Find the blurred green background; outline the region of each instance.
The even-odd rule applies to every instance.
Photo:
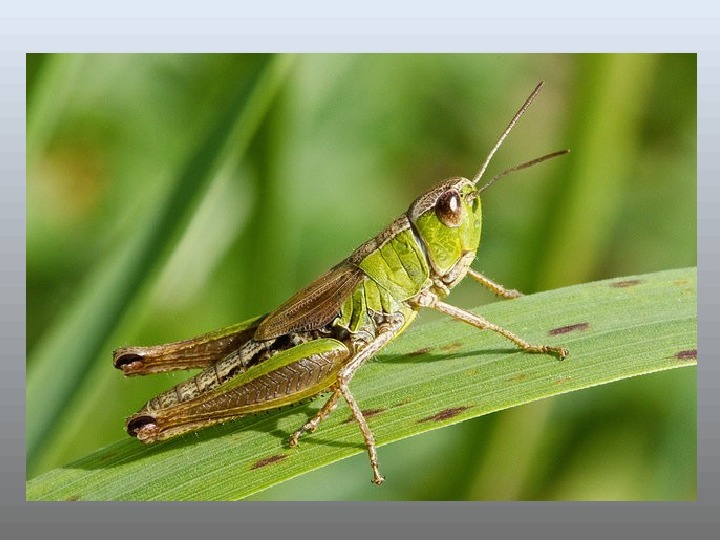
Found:
[[[573,153],[503,179],[484,196],[483,242],[474,267],[507,286],[529,292],[593,280],[696,265],[696,56],[691,54],[575,55],[426,54],[296,55],[27,55],[27,228],[28,478],[124,437],[123,420],[154,394],[186,378],[184,373],[126,379],[111,366],[111,351],[118,346],[154,344],[186,338],[269,311],[338,261],[404,211],[416,196],[443,177],[473,175],[501,131],[540,79],[547,85],[491,163],[488,175],[563,147]],[[312,500],[504,500],[508,499],[637,500],[695,499],[696,491],[696,369],[660,373],[537,402],[387,445],[378,450],[388,482],[380,489],[367,482],[365,453],[259,493],[255,499]],[[469,308],[495,300],[479,285],[463,282],[449,297],[454,304]],[[222,133],[243,114],[258,128],[223,138]],[[247,85],[264,85],[261,102],[248,100]],[[416,325],[436,317],[423,313]]]

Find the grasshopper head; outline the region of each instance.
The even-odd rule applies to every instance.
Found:
[[[543,156],[509,169],[493,177],[481,187],[477,185],[482,177],[491,159],[518,120],[524,113],[543,86],[541,81],[513,117],[483,162],[478,172],[472,180],[457,177],[445,180],[415,200],[406,214],[423,241],[428,261],[436,276],[441,278],[447,288],[452,287],[463,278],[479,247],[481,232],[481,209],[480,194],[497,180],[510,173],[524,169],[546,160],[569,152],[564,150]]]
[[[471,180],[456,177],[444,181],[414,201],[410,207],[407,214],[423,242],[429,263],[437,275],[442,277],[457,273],[456,268],[461,260],[465,261],[463,271],[474,257],[480,243],[481,231],[481,202],[477,186]]]

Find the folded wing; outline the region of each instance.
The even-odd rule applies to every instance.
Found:
[[[344,261],[303,289],[267,316],[258,327],[253,338],[261,341],[275,338],[288,333],[315,330],[321,328],[332,321],[339,313],[343,303],[357,284],[361,282],[365,274],[361,268],[348,262]]]

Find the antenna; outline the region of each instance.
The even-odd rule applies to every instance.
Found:
[[[475,176],[472,181],[476,184],[480,179],[484,173],[492,157],[502,144],[504,140],[519,119],[524,113],[545,83],[541,81],[535,88],[523,105],[516,113],[505,130],[499,138],[482,164],[480,170]]]
[[[497,180],[513,172],[519,171],[558,156],[570,153],[570,150],[560,150],[532,160],[513,167],[502,172],[490,179],[483,187],[477,191],[481,193]]]

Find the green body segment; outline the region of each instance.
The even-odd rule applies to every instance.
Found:
[[[373,314],[402,315],[406,327],[415,317],[417,312],[406,304],[393,298],[386,290],[369,277],[365,277],[354,289],[352,295],[346,299],[342,306],[340,314],[334,325],[346,329],[356,335],[366,331],[369,335],[374,335],[377,324],[373,319]]]
[[[423,251],[410,227],[400,231],[377,249],[362,260],[359,265],[372,280],[387,291],[396,301],[404,301],[414,296],[430,284],[428,265]]]
[[[378,323],[373,320],[373,315],[378,314],[392,315],[401,314],[408,324],[414,317],[416,312],[404,302],[430,285],[430,271],[422,249],[408,224],[407,228],[398,232],[360,261],[358,265],[366,274],[342,304],[339,316],[333,324],[355,333],[366,331],[374,335],[374,330]]]

